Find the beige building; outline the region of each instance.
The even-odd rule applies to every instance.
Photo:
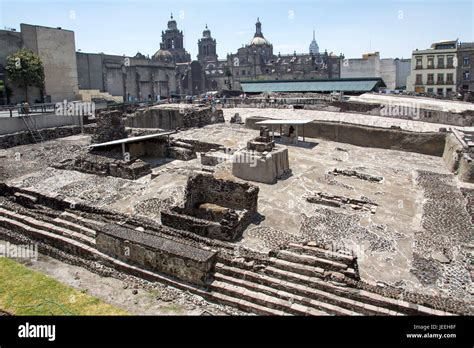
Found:
[[[43,101],[48,102],[62,102],[64,99],[70,101],[75,100],[78,92],[78,81],[76,56],[74,32],[69,30],[34,25],[20,24],[21,31],[9,30],[0,30],[0,75],[5,74],[7,85],[12,89],[12,94],[8,98],[8,103],[13,104],[21,102],[25,100],[25,95],[23,89],[9,82],[5,69],[7,57],[12,54],[23,48],[29,49],[39,56],[42,62],[45,76],[44,89],[40,89],[32,86],[28,88],[29,100],[30,103],[35,103]]]
[[[430,49],[413,51],[411,63],[411,72],[407,82],[407,90],[418,93],[433,94],[441,95],[445,96],[456,91],[456,87],[457,47],[457,40],[446,40],[437,42],[432,44]]]

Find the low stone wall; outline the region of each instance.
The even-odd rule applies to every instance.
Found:
[[[29,131],[4,135],[0,135],[0,149],[4,149],[17,146],[29,144],[36,143]],[[41,136],[44,140],[48,140],[76,135],[81,133],[81,126],[64,126],[66,127],[48,128],[42,129],[38,131]]]
[[[195,173],[188,180],[185,195],[185,211],[191,211],[195,208],[197,203],[211,203],[230,208],[240,210],[245,209],[252,213],[257,213],[259,187],[246,183],[241,183],[234,181],[215,178],[213,175],[201,173]]]
[[[37,129],[43,129],[60,127],[71,126],[81,126],[81,118],[84,116],[76,116],[58,115],[54,114],[30,114],[29,118],[33,126]],[[24,116],[16,116],[14,117],[0,117],[0,135],[11,134],[21,132],[27,132],[28,130],[22,117]]]
[[[220,179],[206,173],[195,173],[188,180],[185,192],[185,202],[183,207],[177,206],[168,211],[161,211],[161,224],[180,230],[189,231],[198,235],[213,239],[228,241],[234,241],[238,239],[250,222],[257,210],[259,188],[250,184]]]
[[[471,154],[464,153],[460,160],[460,162],[458,176],[461,181],[465,182],[474,183],[474,162]]]
[[[186,104],[171,106],[157,106],[145,109],[140,109],[132,115],[128,115],[126,119],[126,127],[143,128],[157,128],[165,130],[173,130],[179,128],[201,127],[210,124],[224,122],[223,111],[214,109],[208,106],[199,107]]]
[[[339,101],[317,98],[279,98],[272,102],[273,99],[267,100],[263,98],[250,98],[243,101],[239,99],[228,100],[226,106],[229,107],[270,108],[287,108],[291,107],[300,109],[338,112],[361,113],[374,116],[391,117],[399,119],[415,120],[419,121],[459,126],[474,126],[474,111],[465,111],[458,113],[446,111],[418,108],[416,116],[402,112],[392,116],[390,114],[387,107],[392,107],[396,104],[369,103],[353,101]],[[416,99],[413,99],[413,103],[416,104]]]
[[[233,241],[241,236],[247,225],[244,221],[235,220],[235,223],[229,225],[218,222],[208,220],[195,217],[178,210],[176,211],[161,211],[161,223],[165,226],[173,228],[178,230],[189,231],[203,237],[219,240],[228,241]]]
[[[304,133],[306,137],[317,138],[360,146],[415,152],[428,155],[438,156],[442,156],[444,150],[446,133],[441,133],[429,132],[421,133],[405,131],[400,129],[372,127],[352,124],[323,121],[313,121],[304,125]],[[255,123],[268,118],[258,117],[250,117],[246,119],[246,128],[260,129]]]
[[[446,143],[442,157],[447,169],[458,176],[459,180],[470,183],[474,183],[474,164],[473,155],[470,151],[469,146],[461,139],[462,135],[455,130],[446,136]]]
[[[446,136],[446,141],[444,151],[442,157],[447,169],[454,173],[458,170],[460,158],[462,157],[463,147],[454,134],[451,133]]]
[[[177,141],[182,143],[186,143],[192,145],[195,151],[198,152],[207,152],[213,150],[217,150],[225,148],[222,145],[213,143],[209,143],[201,141],[191,139],[173,138],[174,141]]]
[[[144,232],[126,228],[112,224],[107,224],[97,232],[96,241],[97,249],[102,252],[128,263],[136,264],[146,269],[153,271],[161,272],[198,285],[205,285],[206,281],[212,272],[216,261],[216,252],[196,248],[189,245]]]
[[[76,170],[81,172],[99,175],[108,175],[125,179],[134,180],[151,173],[151,165],[138,159],[128,162],[123,160],[87,153],[71,159],[67,159],[53,166],[58,169]]]

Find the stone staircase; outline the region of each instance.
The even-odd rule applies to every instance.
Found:
[[[191,292],[209,298],[209,293],[205,289],[181,281],[171,276],[150,271],[122,261],[101,252],[95,248],[95,231],[90,227],[100,225],[105,223],[91,220],[67,211],[56,214],[48,210],[43,211],[39,209],[31,212],[14,203],[2,201],[0,196],[0,227],[14,233],[5,235],[1,233],[0,238],[4,238],[18,240],[18,234],[38,243],[40,252],[44,251],[44,246],[52,247],[87,260],[97,261],[118,271],[133,275],[150,281],[154,281],[173,286],[182,290]],[[88,225],[88,227],[83,226],[82,224]]]
[[[95,221],[90,215],[86,218],[74,212],[54,210],[37,205],[26,207],[23,203],[31,204],[35,200],[23,195],[16,200],[23,200],[22,204],[0,199],[0,227],[20,234],[38,242],[43,243],[87,260],[93,260],[127,273],[153,281],[157,281],[198,294],[212,301],[238,308],[243,311],[263,315],[451,315],[449,313],[401,300],[390,298],[371,292],[351,287],[347,279],[358,280],[358,276],[356,260],[353,256],[320,248],[316,246],[289,244],[286,249],[272,252],[264,262],[254,260],[219,258],[213,276],[206,289],[191,285],[166,275],[152,272],[116,259],[97,250],[95,246],[95,234],[97,229],[105,223],[102,216]]]
[[[357,279],[357,273],[354,268],[355,258],[344,254],[304,245],[290,244],[289,249],[273,252],[267,265],[257,265],[237,259],[229,260],[220,258],[215,269],[214,279],[210,284],[214,299],[221,303],[237,307],[244,311],[266,315],[425,315],[450,315],[448,313],[408,302],[387,297],[367,291],[351,287],[344,281],[345,277]]]

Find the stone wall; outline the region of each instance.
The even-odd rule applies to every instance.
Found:
[[[154,128],[168,130],[173,130],[177,128],[182,128],[201,127],[210,124],[224,122],[223,111],[221,110],[214,110],[210,107],[206,106],[201,107],[184,104],[177,104],[173,105],[160,105],[149,108],[137,110],[133,115],[127,116],[126,123],[126,127],[143,128]]]
[[[446,133],[442,133],[426,132],[422,133],[406,131],[394,128],[383,128],[373,127],[344,123],[340,123],[324,121],[313,121],[305,125],[305,136],[311,138],[319,138],[331,141],[346,143],[358,146],[379,148],[415,152],[428,155],[438,156],[442,156],[444,150]],[[246,119],[246,128],[259,129],[259,126],[255,123],[267,118],[257,117],[250,117]]]
[[[463,134],[455,130],[446,136],[446,143],[442,157],[447,169],[454,173],[462,181],[472,183],[474,182],[474,165],[473,156],[469,147],[463,139]]]
[[[184,210],[190,212],[195,208],[197,203],[204,203],[204,202],[216,204],[222,206],[240,210],[245,209],[252,213],[257,213],[259,187],[246,183],[241,183],[229,180],[215,178],[212,174],[197,173],[192,175],[188,180],[185,195],[185,205]]]
[[[94,135],[92,136],[91,141],[93,143],[102,143],[111,141],[121,139],[127,138],[127,134],[124,123],[122,119],[123,115],[121,111],[114,110],[112,111],[103,111],[97,114],[97,127]]]
[[[31,132],[19,132],[11,134],[4,135],[0,135],[0,149],[4,149],[21,145],[35,143],[35,141],[30,133]],[[66,126],[64,127],[48,128],[42,129],[38,131],[41,136],[44,140],[48,140],[76,135],[81,133],[81,126]]]
[[[103,156],[90,153],[86,153],[80,155],[75,158],[63,160],[63,161],[54,165],[54,167],[59,169],[76,170],[82,172],[99,175],[108,175],[125,179],[134,180],[151,173],[151,165],[139,159],[130,161],[126,161],[116,158]]]
[[[234,241],[241,237],[243,232],[257,212],[258,196],[259,188],[250,184],[220,179],[206,173],[195,173],[188,180],[185,193],[185,201],[184,206],[177,206],[168,211],[161,211],[161,221],[163,225],[171,227],[175,229],[189,231],[198,235],[213,239],[228,241]]]
[[[122,227],[114,224],[107,224],[97,232],[96,241],[97,249],[102,252],[128,263],[135,264],[150,270],[164,273],[195,284],[204,285],[213,270],[216,258],[216,252],[207,250],[199,249],[192,246],[145,232]]]
[[[353,101],[336,101],[325,98],[313,98],[295,97],[293,98],[279,98],[272,102],[270,98],[270,102],[264,98],[253,98],[242,101],[239,97],[238,99],[227,100],[227,107],[234,107],[265,108],[290,108],[288,107],[301,108],[307,110],[316,110],[338,112],[346,112],[361,113],[374,116],[391,117],[399,119],[404,119],[458,126],[474,126],[474,111],[464,111],[460,113],[419,108],[419,114],[416,118],[411,115],[400,115],[393,116],[387,115],[387,110],[382,103],[369,103]],[[413,102],[416,103],[416,98]]]
[[[458,170],[460,158],[462,157],[463,147],[454,134],[451,133],[446,136],[446,141],[444,151],[442,157],[447,169],[454,173]]]

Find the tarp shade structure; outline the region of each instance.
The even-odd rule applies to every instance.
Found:
[[[350,92],[363,93],[372,91],[376,91],[380,87],[385,87],[385,84],[381,78],[342,78],[340,79],[312,80],[288,81],[241,81],[242,90],[246,93],[284,92]]]
[[[169,132],[164,132],[147,135],[142,136],[130,137],[116,140],[103,143],[89,145],[89,148],[93,148],[109,146],[118,145],[128,143],[132,143],[144,141],[150,139],[159,137],[164,136],[168,136],[176,133],[176,131],[171,131]]]

